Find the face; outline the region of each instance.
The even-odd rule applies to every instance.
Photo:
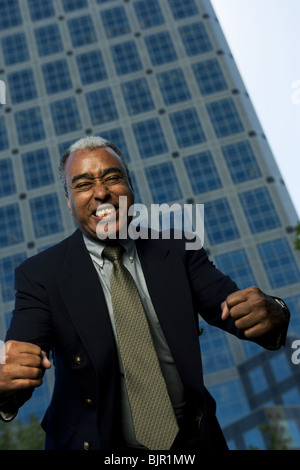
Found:
[[[67,193],[68,206],[78,225],[83,234],[92,239],[99,240],[101,232],[105,234],[102,238],[118,238],[121,230],[127,227],[130,220],[127,218],[128,208],[134,203],[134,192],[121,159],[112,149],[107,147],[93,150],[84,150],[71,154],[68,158],[65,167],[65,175],[68,194]]]

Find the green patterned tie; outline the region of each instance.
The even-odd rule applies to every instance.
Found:
[[[174,412],[160,367],[158,358],[153,343],[145,312],[135,283],[131,275],[121,261],[123,249],[120,245],[105,246],[103,255],[113,262],[113,268],[111,276],[111,295],[119,346],[135,432],[137,441],[150,450],[167,450],[171,447],[178,432],[178,426]]]

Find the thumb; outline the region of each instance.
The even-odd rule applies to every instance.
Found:
[[[42,361],[42,365],[45,369],[49,369],[51,366],[51,362],[49,360],[45,351],[42,351],[41,354]]]
[[[222,314],[221,316],[222,320],[226,320],[229,316],[230,315],[228,305],[227,307],[227,303],[225,300],[221,305]]]

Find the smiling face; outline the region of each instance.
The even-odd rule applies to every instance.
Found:
[[[67,195],[68,205],[74,217],[81,232],[90,238],[99,240],[99,227],[114,226],[114,238],[118,238],[119,233],[124,224],[128,223],[127,217],[128,209],[134,202],[134,194],[132,186],[120,157],[109,147],[90,150],[83,150],[75,152],[68,157],[65,167],[65,176],[67,188]],[[126,196],[126,204],[120,204],[120,196]]]

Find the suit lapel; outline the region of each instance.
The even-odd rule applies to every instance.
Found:
[[[84,243],[81,233],[77,230],[70,240],[61,275],[58,280],[64,301],[72,321],[84,345],[97,369],[104,370],[113,363],[114,353],[117,358],[114,339],[109,316],[103,292],[98,276],[92,261]]]

